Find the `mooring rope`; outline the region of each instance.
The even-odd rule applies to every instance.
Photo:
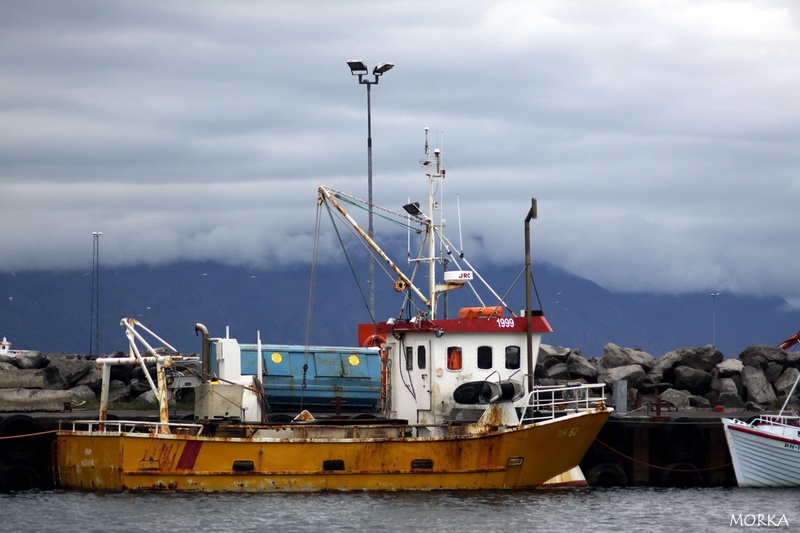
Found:
[[[48,430],[48,431],[26,434],[22,435],[18,435],[0,436],[0,440],[31,437],[49,434],[58,432],[56,430]]]
[[[704,468],[684,469],[663,467],[642,461],[636,459],[623,453],[598,439],[595,439],[595,441],[621,456],[633,462],[647,466],[656,469],[677,472],[697,472],[717,470],[731,466],[731,462],[719,466]]]

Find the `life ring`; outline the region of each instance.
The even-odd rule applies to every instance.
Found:
[[[593,487],[626,487],[628,484],[628,479],[626,474],[622,467],[614,463],[600,463],[589,469],[585,475],[588,484]]]
[[[362,343],[362,347],[368,348],[372,347],[376,347],[380,348],[384,344],[386,343],[386,339],[384,335],[374,334],[364,339]]]
[[[664,450],[669,459],[675,462],[685,462],[699,459],[704,451],[705,447],[705,437],[702,429],[694,418],[688,417],[679,417],[667,424],[662,430]]]
[[[43,439],[41,435],[27,437],[26,435],[37,434],[41,431],[39,423],[30,416],[18,414],[9,417],[0,422],[0,458],[9,464],[27,462],[35,457],[42,445]]]
[[[404,279],[400,278],[395,281],[393,286],[395,291],[398,292],[402,292],[407,289],[408,285],[408,284]]]

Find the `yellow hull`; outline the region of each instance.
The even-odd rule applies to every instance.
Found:
[[[466,434],[455,425],[451,434],[443,437],[361,437],[358,428],[311,426],[283,429],[288,438],[279,438],[280,431],[272,431],[269,436],[238,437],[173,435],[124,432],[108,427],[106,431],[58,431],[58,474],[62,488],[109,491],[209,491],[256,492],[350,490],[518,489],[535,487],[577,466],[607,418],[608,411],[597,410],[564,417],[539,424]],[[297,438],[298,430],[306,438]],[[364,428],[374,433],[377,428]]]

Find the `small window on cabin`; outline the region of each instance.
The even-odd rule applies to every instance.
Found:
[[[505,369],[520,369],[520,346],[507,346],[505,349]]]
[[[405,358],[406,370],[410,371],[413,370],[413,347],[409,346],[406,346],[405,351]]]
[[[425,346],[420,345],[417,349],[417,365],[419,369],[425,369],[427,365],[426,356],[426,350]]]
[[[492,348],[489,346],[479,346],[477,352],[477,364],[478,368],[483,369],[488,369],[492,368]]]
[[[447,348],[447,370],[462,370],[462,348],[458,346],[452,346]]]

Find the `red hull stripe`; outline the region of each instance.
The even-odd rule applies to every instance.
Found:
[[[192,469],[202,446],[202,441],[187,441],[184,447],[177,465],[177,469]]]
[[[796,439],[791,439],[780,436],[770,434],[766,434],[762,432],[748,428],[741,427],[730,425],[729,429],[762,437],[771,440],[788,443],[797,444],[800,442]]]

